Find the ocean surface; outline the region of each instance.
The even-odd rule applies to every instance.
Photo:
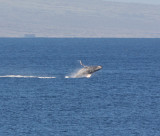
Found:
[[[97,39],[69,38],[18,38],[1,38],[0,41],[0,136],[160,136],[160,39],[105,39],[101,38]],[[79,59],[86,65],[102,65],[103,69],[95,73],[89,78],[64,78],[82,67],[79,63]]]

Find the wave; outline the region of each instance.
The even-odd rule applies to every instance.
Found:
[[[31,76],[17,75],[3,75],[5,76],[0,76],[0,78],[45,78],[43,79],[48,78],[48,79],[51,78],[57,78],[55,77],[50,77],[36,76]]]

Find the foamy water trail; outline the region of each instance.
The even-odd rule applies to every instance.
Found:
[[[5,76],[0,76],[0,78],[45,78],[43,79],[48,78],[48,79],[51,78],[57,78],[55,77],[50,77],[36,76],[31,76],[17,75],[3,75]]]

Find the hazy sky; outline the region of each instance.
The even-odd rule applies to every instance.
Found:
[[[160,38],[160,0],[78,0],[27,0],[28,1],[20,0],[0,0],[0,37],[22,37],[26,34],[34,34],[38,37],[133,37],[141,37]],[[136,2],[137,3],[148,3],[148,5],[142,4],[132,4]]]
[[[137,3],[141,3],[154,4],[160,4],[160,0],[104,0],[106,1],[110,1],[123,2],[128,2],[131,3],[129,2]]]

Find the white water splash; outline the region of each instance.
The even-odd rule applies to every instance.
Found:
[[[5,76],[0,76],[0,78],[8,78],[6,77],[11,78],[57,78],[55,77],[49,77],[35,76],[31,76],[17,75],[3,75]]]
[[[88,78],[89,78],[93,75],[91,74],[85,74],[83,73],[84,71],[83,67],[82,69],[78,69],[69,75],[70,76],[65,76],[65,78],[85,78],[83,77]]]

